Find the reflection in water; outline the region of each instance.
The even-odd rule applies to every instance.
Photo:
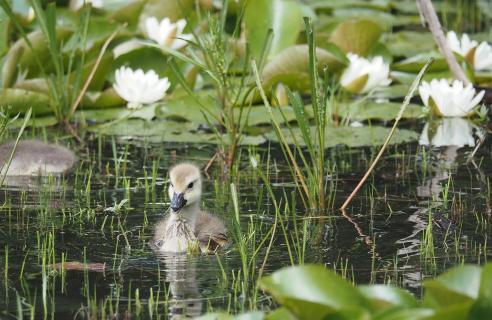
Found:
[[[165,281],[170,283],[169,315],[171,319],[192,318],[198,317],[202,314],[203,304],[203,298],[200,294],[196,276],[196,264],[197,260],[195,256],[191,256],[187,254],[165,254],[156,252],[156,254],[165,266]]]
[[[421,243],[422,235],[429,223],[429,201],[438,202],[442,201],[443,186],[442,183],[448,181],[452,174],[452,169],[456,167],[456,161],[459,149],[465,146],[474,147],[475,145],[474,131],[479,137],[484,134],[479,128],[466,119],[458,118],[444,118],[433,122],[425,124],[423,131],[419,140],[419,144],[425,146],[436,147],[430,151],[435,151],[429,159],[432,159],[431,168],[431,177],[422,184],[417,187],[417,196],[426,200],[421,203],[421,207],[416,210],[408,217],[407,221],[412,223],[413,227],[412,234],[395,242],[402,247],[397,250],[397,255],[401,257],[410,257],[417,256],[420,260]],[[419,269],[412,272],[403,272],[404,276],[403,282],[405,286],[412,287],[418,287],[423,279],[423,274]]]

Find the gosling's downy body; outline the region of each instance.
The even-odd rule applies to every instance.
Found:
[[[8,142],[0,146],[0,174],[10,176],[23,176],[46,175],[59,175],[65,173],[71,169],[75,163],[77,159],[74,153],[68,149],[62,146],[54,144],[50,144],[37,140],[21,140],[18,143],[10,165],[7,170],[7,165],[12,151],[15,145],[15,141]]]
[[[200,203],[202,188],[202,183],[200,171],[196,166],[188,163],[182,163],[172,168],[169,173],[170,183],[168,191],[171,200],[170,213],[164,220],[157,225],[153,242],[154,247],[159,251],[164,252],[186,252],[198,247],[203,251],[214,251],[227,244],[227,230],[222,221],[218,218],[200,209]]]

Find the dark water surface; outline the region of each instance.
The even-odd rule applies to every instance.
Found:
[[[252,301],[262,308],[268,308],[272,301],[260,293],[255,298],[245,286],[240,255],[234,243],[227,252],[219,255],[156,256],[147,244],[153,233],[153,227],[164,215],[168,206],[166,173],[170,166],[182,160],[191,160],[204,166],[216,151],[213,146],[158,145],[101,138],[78,152],[80,159],[78,168],[64,180],[48,179],[30,182],[29,190],[14,185],[23,183],[11,181],[0,190],[0,239],[1,261],[0,318],[16,318],[22,313],[25,317],[65,319],[106,318],[166,318],[172,315],[197,316],[209,310],[229,310],[234,313],[250,308]],[[358,283],[390,283],[405,287],[420,296],[422,280],[435,275],[452,266],[466,262],[483,264],[490,255],[490,177],[492,173],[492,150],[490,142],[479,150],[473,163],[466,163],[471,148],[444,148],[430,152],[414,144],[389,148],[383,160],[345,214],[337,210],[368,166],[378,149],[356,149],[340,148],[329,150],[327,167],[331,168],[330,182],[335,208],[326,212],[309,213],[304,211],[297,196],[296,223],[292,213],[281,212],[285,230],[277,226],[268,257],[264,260],[275,213],[264,186],[255,175],[247,159],[248,149],[244,149],[239,179],[236,183],[240,197],[242,234],[249,243],[248,255],[258,250],[247,285],[255,284],[257,274],[264,262],[265,274],[291,264],[286,240],[287,236],[294,261],[323,263]],[[221,179],[219,170],[213,166],[205,180],[203,206],[223,218],[232,230],[234,214],[230,199],[230,185]],[[279,151],[273,151],[270,160],[269,178],[279,199],[285,195],[290,199],[295,189]],[[54,270],[49,265],[61,262],[63,254],[65,261],[105,263],[104,271],[67,270],[63,273]],[[296,253],[292,243],[297,229],[298,239],[306,238],[305,253]],[[119,213],[104,210],[124,200],[130,199]],[[267,152],[257,149],[266,167]]]

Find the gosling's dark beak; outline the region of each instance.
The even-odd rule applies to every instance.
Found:
[[[179,193],[181,194],[174,193],[171,202],[171,208],[174,212],[178,212],[179,211],[185,206],[187,201],[184,199],[184,195],[183,193]]]

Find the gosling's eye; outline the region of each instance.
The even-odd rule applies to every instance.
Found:
[[[189,189],[193,188],[194,184],[193,182],[192,182],[188,184],[188,189]]]

